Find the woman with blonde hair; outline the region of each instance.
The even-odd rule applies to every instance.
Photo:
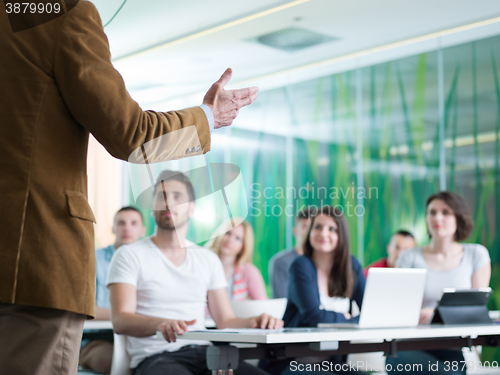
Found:
[[[234,227],[229,222],[221,224],[215,233],[224,233],[218,236],[210,243],[209,248],[217,254],[222,262],[226,278],[228,282],[228,294],[230,299],[240,301],[246,300],[248,298],[255,300],[268,298],[266,293],[265,284],[261,273],[257,267],[251,263],[253,254],[254,242],[254,234],[251,226],[248,222],[244,221]],[[229,231],[224,229],[229,227]]]

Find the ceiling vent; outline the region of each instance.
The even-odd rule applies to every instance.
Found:
[[[274,48],[289,52],[299,51],[309,47],[332,41],[339,40],[335,38],[300,28],[291,27],[283,29],[257,37],[252,40],[258,43]]]

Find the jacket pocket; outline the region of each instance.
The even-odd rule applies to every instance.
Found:
[[[65,191],[68,203],[69,213],[71,216],[96,223],[95,217],[86,197],[81,193],[69,191]]]

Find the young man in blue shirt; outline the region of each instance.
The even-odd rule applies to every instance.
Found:
[[[130,244],[135,242],[145,235],[145,228],[142,213],[134,207],[128,206],[120,209],[115,215],[113,226],[113,232],[116,236],[115,243],[96,251],[96,320],[110,320],[110,309],[109,292],[106,286],[106,280],[111,259],[115,251],[121,246],[125,244]],[[80,352],[80,359],[79,364],[84,368],[103,373],[109,373],[111,367],[113,348],[113,343],[106,340],[94,340],[85,343]]]

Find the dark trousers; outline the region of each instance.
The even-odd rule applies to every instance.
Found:
[[[197,346],[195,347],[186,347],[174,352],[163,352],[147,358],[140,363],[133,371],[133,375],[211,375],[211,371],[207,369],[206,356],[207,346]],[[263,375],[267,373],[258,368],[254,367],[243,361],[238,364],[238,369],[234,371],[234,375]]]
[[[18,375],[64,375],[77,374],[79,352],[83,329],[84,316],[79,314],[60,310],[15,304],[0,303],[0,374]]]

